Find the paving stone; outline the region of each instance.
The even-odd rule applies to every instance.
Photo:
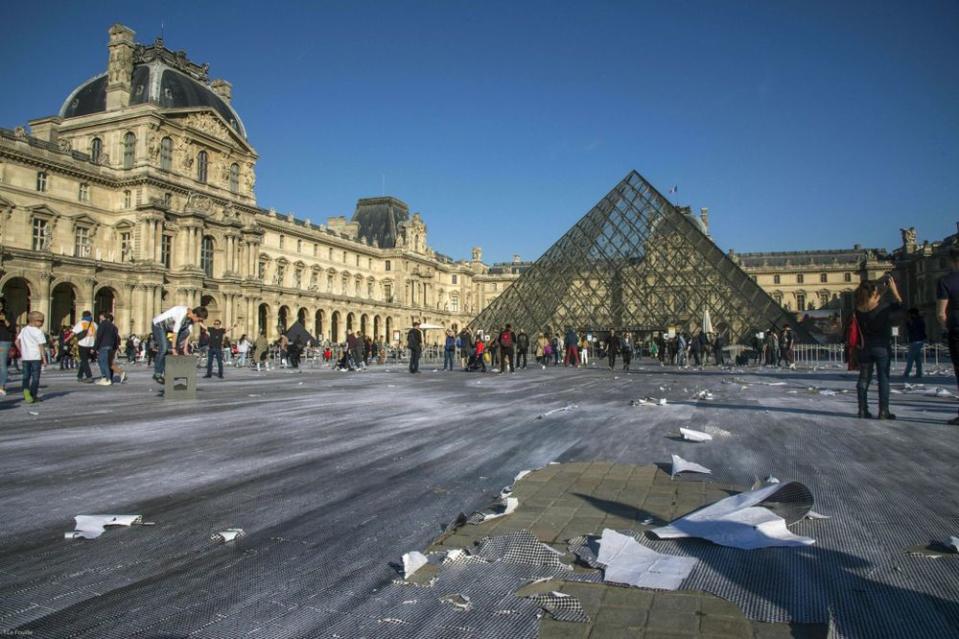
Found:
[[[678,611],[697,612],[701,610],[702,593],[696,593],[688,591],[674,591],[672,592],[657,592],[654,596],[652,607],[652,611]]]
[[[630,607],[639,610],[647,610],[651,607],[654,596],[653,591],[630,587],[626,587],[608,586],[602,602],[603,606],[616,607]]]
[[[589,635],[591,628],[588,624],[564,622],[555,621],[544,616],[540,619],[539,634],[540,639],[586,639]]]
[[[646,627],[648,631],[651,630],[663,632],[681,634],[685,633],[694,636],[698,633],[700,620],[698,614],[694,612],[687,614],[681,614],[675,609],[656,609],[654,600],[654,608],[650,611]]]
[[[748,620],[740,616],[740,618],[709,615],[703,615],[700,620],[700,629],[703,634],[750,639],[753,635],[752,628]]]
[[[647,619],[648,611],[639,608],[627,607],[613,607],[606,605],[605,600],[603,605],[598,612],[595,623],[598,625],[606,625],[623,627],[634,626],[645,626]]]

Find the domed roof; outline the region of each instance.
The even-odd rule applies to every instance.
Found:
[[[245,138],[246,134],[242,121],[233,108],[205,84],[174,68],[160,59],[135,65],[132,75],[130,105],[153,103],[163,108],[206,107],[216,110],[230,126]],[[68,118],[106,111],[107,74],[103,73],[78,86],[66,99],[59,112],[60,117]]]

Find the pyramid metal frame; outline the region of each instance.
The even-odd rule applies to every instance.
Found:
[[[569,326],[581,332],[602,333],[609,330],[649,333],[675,328],[692,332],[701,327],[704,311],[709,310],[713,326],[733,342],[774,326],[792,325],[799,336],[805,335],[793,318],[707,236],[696,221],[676,207],[638,173],[633,170],[468,325],[471,330],[494,331],[508,323],[532,333],[561,331]]]

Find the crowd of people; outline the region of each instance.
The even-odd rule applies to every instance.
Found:
[[[44,366],[57,364],[61,370],[76,370],[77,381],[107,386],[124,383],[128,375],[120,363],[124,356],[129,365],[144,362],[154,368],[154,379],[163,384],[166,354],[199,354],[209,379],[215,372],[222,380],[225,364],[268,371],[276,362],[293,369],[299,368],[304,356],[344,371],[364,369],[371,364],[399,358],[398,350],[383,337],[375,339],[351,330],[342,344],[320,343],[298,322],[271,342],[262,331],[252,342],[247,335],[233,336],[236,325],[226,328],[217,319],[207,328],[208,310],[204,307],[175,306],[153,319],[151,334],[141,337],[132,333],[123,340],[110,312],[83,312],[77,324],[62,326],[54,336],[43,333],[44,314],[30,311],[22,328],[11,325],[0,304],[0,396],[5,396],[10,366],[21,371],[24,402],[39,402],[39,377]],[[754,364],[795,368],[796,337],[789,326],[755,334],[749,344],[730,347],[723,332],[673,331],[644,335],[628,331],[607,330],[596,334],[567,327],[561,331],[546,329],[533,335],[509,324],[491,332],[449,331],[432,348],[442,353],[444,370],[515,372],[527,368],[531,360],[544,369],[550,366],[581,367],[609,366],[629,371],[634,358],[647,357],[663,365],[694,367]],[[888,275],[881,279],[862,281],[855,292],[855,310],[846,337],[848,368],[858,370],[858,416],[872,418],[866,397],[874,374],[879,381],[878,419],[896,419],[889,409],[892,326],[902,320],[908,345],[905,377],[915,368],[917,378],[922,376],[922,350],[927,338],[925,324],[917,309],[911,309],[901,319],[902,302],[895,279]],[[959,246],[950,251],[953,270],[938,282],[936,312],[959,379]],[[427,338],[419,323],[415,323],[406,336],[410,373],[417,374]],[[193,324],[199,327],[194,340],[192,333]],[[959,425],[959,416],[949,423]],[[94,363],[100,376],[94,377]]]

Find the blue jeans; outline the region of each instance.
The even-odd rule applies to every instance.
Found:
[[[218,367],[218,375],[221,379],[223,376],[223,350],[221,349],[211,347],[208,351],[207,356],[207,367],[206,376],[209,377],[212,375],[212,368],[214,357],[217,361]]]
[[[0,389],[5,388],[8,376],[7,363],[8,356],[11,345],[11,342],[7,341],[0,341]]]
[[[450,371],[454,370],[453,366],[454,354],[454,350],[449,350],[444,350],[444,370],[449,369]]]
[[[112,374],[110,366],[110,355],[113,348],[107,347],[101,347],[98,349],[97,358],[98,364],[102,378],[112,381]]]
[[[860,365],[859,378],[857,384],[857,392],[860,409],[865,409],[868,403],[867,394],[872,377],[874,367],[877,374],[879,389],[879,408],[880,412],[888,411],[890,394],[889,376],[890,368],[890,354],[888,348],[882,346],[876,347],[874,346],[863,350],[860,356]]]
[[[923,368],[922,351],[924,343],[923,341],[916,341],[910,343],[907,354],[906,361],[906,366],[904,374],[904,377],[908,377],[912,369],[913,363],[916,365],[916,377],[920,379],[923,375]]]
[[[21,360],[22,376],[22,390],[29,391],[32,396],[36,397],[38,393],[41,370],[41,360]]]
[[[166,332],[162,326],[154,324],[152,328],[152,333],[154,344],[156,345],[157,351],[154,363],[154,375],[163,375],[165,371],[165,357],[169,349],[168,341],[166,336]]]

